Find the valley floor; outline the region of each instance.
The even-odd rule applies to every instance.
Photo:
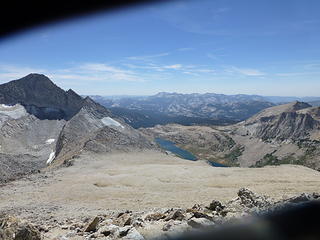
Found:
[[[42,173],[0,186],[0,210],[24,218],[28,219],[32,222],[50,224],[51,221],[63,221],[68,218],[92,217],[98,214],[127,209],[137,211],[157,208],[176,207],[192,207],[195,203],[208,204],[214,199],[224,201],[234,198],[239,188],[246,187],[260,194],[265,194],[278,199],[305,192],[320,192],[320,172],[301,166],[292,165],[270,166],[262,168],[217,168],[209,166],[203,161],[191,161],[185,160],[159,152],[146,151],[148,152],[124,153],[105,155],[95,155],[83,153],[75,162],[73,166],[55,171]]]

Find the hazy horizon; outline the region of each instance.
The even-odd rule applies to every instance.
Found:
[[[299,1],[228,1],[193,1],[175,1],[98,14],[40,27],[0,41],[0,83],[20,78],[31,72],[43,73],[51,78],[56,84],[65,89],[71,88],[82,95],[135,95],[144,96],[153,95],[159,92],[200,93],[219,93],[228,95],[243,94],[270,96],[296,97],[317,96],[320,88],[320,50],[318,46],[320,39],[320,17],[317,10],[320,6],[320,2],[313,0],[307,2]]]

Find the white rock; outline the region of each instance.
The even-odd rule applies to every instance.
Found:
[[[130,229],[126,236],[125,236],[121,239],[140,240],[144,240],[144,238],[134,227]]]
[[[188,225],[194,228],[198,228],[207,227],[215,224],[211,221],[205,218],[193,218],[188,221]]]

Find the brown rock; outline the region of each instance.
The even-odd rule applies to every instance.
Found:
[[[132,219],[130,215],[127,213],[125,213],[123,214],[119,217],[113,220],[113,224],[118,226],[123,227],[131,224],[132,223]]]
[[[99,217],[95,217],[86,227],[84,231],[87,232],[95,231],[97,230],[97,226],[99,223],[100,219]]]
[[[11,216],[0,216],[0,239],[3,240],[41,240],[41,236],[40,233],[34,226],[27,222],[21,221],[21,220]]]
[[[165,221],[174,220],[180,220],[180,221],[184,219],[185,217],[185,216],[182,211],[183,210],[179,209],[177,210],[176,210],[172,212],[164,219]]]
[[[146,216],[145,219],[147,221],[157,221],[161,219],[163,219],[167,216],[165,214],[156,212],[157,213],[152,213]]]

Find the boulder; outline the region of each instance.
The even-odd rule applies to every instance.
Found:
[[[125,227],[120,227],[118,233],[119,237],[123,237],[126,236],[132,227],[133,226],[123,226]]]
[[[16,218],[11,216],[0,216],[0,239],[3,240],[41,240],[41,236],[39,231],[32,225],[29,223]]]
[[[211,221],[212,221],[213,218],[207,214],[203,212],[198,211],[194,211],[196,212],[193,212],[193,217],[198,218],[205,218]]]
[[[97,230],[97,227],[99,223],[100,219],[99,217],[95,217],[92,221],[87,224],[87,226],[86,226],[84,231],[87,232],[93,232]]]
[[[123,227],[131,224],[132,223],[132,219],[130,215],[128,214],[130,213],[124,213],[117,218],[113,220],[113,224],[118,226]]]
[[[184,215],[182,210],[180,209],[176,210],[175,210],[170,213],[167,216],[164,220],[166,221],[173,220],[180,220],[180,221],[184,219],[185,217],[185,215]]]
[[[132,227],[134,228],[132,228],[127,232],[126,236],[125,236],[121,239],[136,240],[142,240],[146,239],[135,229],[137,228]]]
[[[240,203],[246,207],[251,208],[255,207],[262,208],[268,207],[272,204],[271,203],[267,197],[259,195],[246,188],[240,188],[238,192],[238,197],[240,201]]]
[[[167,216],[165,214],[156,212],[157,213],[152,213],[146,216],[145,219],[147,221],[157,221],[161,219],[163,219]]]
[[[190,226],[194,228],[202,228],[210,226],[213,226],[214,224],[215,223],[205,218],[193,218],[191,219],[186,223]]]
[[[207,208],[207,209],[218,212],[222,211],[225,207],[220,201],[214,200],[213,200]]]
[[[162,230],[166,232],[171,231],[169,232],[181,233],[187,229],[188,227],[187,223],[183,221],[171,220],[170,220],[163,225]]]
[[[113,235],[117,235],[118,231],[119,231],[119,227],[115,225],[111,224],[110,225],[102,226],[103,227],[99,228],[98,233],[99,233],[105,236]]]

